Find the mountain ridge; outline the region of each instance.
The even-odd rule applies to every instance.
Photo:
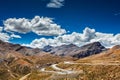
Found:
[[[70,56],[80,58],[88,56],[95,54],[97,54],[107,49],[99,43],[101,42],[92,42],[94,43],[87,44],[83,46],[79,47],[73,44],[65,45],[60,46],[56,47],[49,46],[49,45],[43,48],[43,51],[48,52],[55,55],[64,56]]]
[[[77,46],[73,44],[59,46],[55,47],[49,46],[49,45],[44,47],[43,49],[35,48],[30,48],[23,46],[22,46],[19,44],[14,44],[6,42],[4,42],[0,40],[0,53],[9,53],[11,51],[15,51],[24,55],[29,55],[27,56],[31,55],[35,55],[36,53],[36,55],[40,53],[46,53],[50,54],[49,53],[53,55],[62,56],[68,56],[72,57],[81,58],[96,54],[97,54],[105,50],[107,49],[103,46],[102,46],[100,42],[95,42],[84,45],[80,47]]]

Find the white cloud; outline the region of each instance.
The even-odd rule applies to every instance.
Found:
[[[19,38],[21,38],[21,36],[13,34],[9,35],[11,34],[6,33],[1,31],[0,34],[0,40],[4,41],[5,42],[9,42],[10,39]]]
[[[3,27],[0,27],[0,40],[7,42],[9,42],[10,39],[17,38],[21,38],[21,36],[13,34],[9,35],[8,33],[4,32],[3,31]]]
[[[64,44],[66,45],[71,44],[71,43],[76,45],[79,46],[85,45],[85,44],[98,41],[102,43],[101,44],[105,46],[106,47],[112,47],[112,46],[120,44],[120,34],[115,35],[111,34],[104,33],[98,32],[95,31],[95,29],[91,29],[87,27],[87,29],[86,27],[83,31],[83,33],[79,33],[73,32],[72,34],[68,34],[56,37],[52,39],[50,39],[42,38],[33,40],[29,46],[32,47],[43,48],[43,47],[48,45],[55,46],[59,46]]]
[[[12,34],[9,36],[12,38],[21,38],[21,36],[20,35]]]
[[[37,34],[40,35],[49,35],[47,36],[51,35],[55,36],[53,35],[61,35],[67,32],[66,31],[65,29],[61,29],[61,26],[56,24],[56,23],[53,22],[52,18],[45,17],[41,17],[41,19],[39,16],[35,16],[31,21],[32,27],[32,31]]]
[[[3,31],[3,27],[0,27],[0,40],[7,42],[9,42],[7,41],[11,38],[10,37],[7,33],[1,32]]]
[[[11,38],[10,37],[7,33],[4,33],[0,32],[0,40],[7,42],[9,42],[7,41]]]
[[[10,18],[5,21],[4,22],[4,30],[10,32],[16,32],[25,34],[29,32],[33,32],[37,34],[38,35],[39,35],[54,36],[55,34],[55,36],[64,34],[65,32],[66,34],[66,30],[65,29],[61,29],[61,26],[55,23],[54,22],[52,18],[45,17],[35,16],[34,18],[30,20],[30,19],[21,18],[17,19],[15,18]]]
[[[3,27],[0,27],[0,40],[7,41],[9,41],[12,37],[12,39],[15,38],[21,38],[21,36],[17,35],[14,34],[14,32],[22,33],[25,34],[31,32],[36,33],[38,35],[55,36],[58,36],[56,37],[47,39],[45,38],[36,39],[31,42],[31,44],[27,44],[27,46],[33,47],[42,48],[45,46],[49,45],[54,46],[60,46],[64,44],[66,45],[71,44],[71,43],[76,45],[79,46],[85,45],[85,44],[98,41],[102,43],[105,47],[111,47],[115,45],[119,45],[120,43],[120,33],[115,35],[113,34],[97,32],[96,33],[95,29],[91,29],[87,27],[83,30],[83,33],[78,33],[74,32],[70,34],[65,34],[66,32],[66,30],[61,28],[61,26],[55,23],[52,18],[36,16],[32,19],[20,18],[18,19],[14,18],[10,18],[5,21],[4,22],[4,30],[13,33],[10,35],[7,33],[3,32]],[[24,45],[26,45],[25,43]]]
[[[0,33],[3,29],[3,27],[0,27]]]
[[[65,6],[63,5],[64,1],[65,0],[50,0],[50,1],[47,5],[48,8],[62,8],[60,7]]]
[[[5,25],[4,30],[7,31],[12,32],[10,31],[14,32],[25,33],[23,34],[30,32],[31,30],[31,24],[29,20],[24,18],[20,18],[18,19],[14,18],[10,18],[5,21],[4,22],[4,27]]]

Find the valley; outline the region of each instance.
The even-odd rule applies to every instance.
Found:
[[[0,80],[119,80],[120,78],[120,46],[118,45],[117,45],[112,48],[108,49],[104,47],[98,42],[88,44],[81,47],[77,47],[74,45],[65,45],[55,48],[55,47],[50,50],[52,48],[47,48],[47,53],[45,50],[41,49],[36,49],[28,48],[24,46],[22,46],[1,41],[0,44]],[[55,53],[51,52],[54,51],[55,51]],[[63,54],[65,55],[60,55]]]

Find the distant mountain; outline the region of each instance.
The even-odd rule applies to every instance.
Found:
[[[100,53],[101,52],[106,49],[105,47],[100,44],[100,42],[96,42],[85,45],[81,47],[79,47],[73,44],[58,46],[59,47],[54,47],[47,45],[49,46],[46,46],[42,49],[35,48],[35,49],[19,45],[20,44],[14,44],[6,42],[4,42],[0,40],[0,55],[7,53],[11,52],[9,51],[14,51],[20,53],[24,55],[29,55],[27,56],[32,55],[33,55],[41,53],[50,53],[54,55],[61,56],[68,56],[72,57],[81,58],[86,57],[91,55]]]
[[[67,45],[58,46],[58,47],[47,46],[43,48],[43,51],[48,52],[55,55],[64,56],[70,56],[80,58],[90,56],[90,55],[97,54],[107,49],[99,43],[101,42],[95,42],[93,43],[92,43],[85,45],[81,47],[77,47],[77,46],[73,44]]]
[[[43,50],[43,51],[48,52],[50,52],[52,54],[62,56],[68,56],[73,54],[71,53],[73,53],[80,48],[75,45],[71,44],[68,45],[64,45],[56,47],[49,46],[49,45],[44,47]]]
[[[91,56],[90,56],[79,60],[89,60],[87,61],[93,60],[91,61],[97,60],[102,61],[100,60],[106,61],[110,61],[108,62],[113,61],[113,62],[116,61],[120,61],[120,45],[116,45],[111,48],[106,50],[106,51],[100,53],[102,54],[98,54]],[[79,61],[78,60],[78,62],[79,62]]]
[[[95,42],[93,43],[92,43],[85,45],[81,47],[80,48],[78,51],[78,53],[73,55],[73,57],[75,57],[80,58],[85,57],[96,54],[101,53],[103,51],[108,50],[103,46],[102,46],[100,42]]]
[[[5,54],[5,53],[9,53],[11,51],[15,51],[25,55],[31,55],[39,53],[42,51],[43,53],[43,51],[37,48],[35,48],[35,49],[23,46],[22,46],[18,44],[14,44],[6,42],[4,42],[0,40],[0,53]]]

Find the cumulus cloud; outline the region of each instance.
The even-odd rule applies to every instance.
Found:
[[[9,35],[11,34],[6,33],[1,31],[0,34],[0,40],[4,41],[5,42],[9,42],[10,39],[19,38],[21,38],[21,36],[13,34]]]
[[[1,32],[3,31],[3,27],[0,27],[0,40],[5,41],[7,42],[10,38],[10,37],[7,33]]]
[[[3,28],[4,27],[0,27],[0,32],[2,32]]]
[[[65,0],[50,0],[50,1],[47,5],[48,8],[62,8],[60,7],[65,6],[63,5],[64,1]]]
[[[66,34],[66,30],[65,29],[61,29],[61,26],[55,23],[54,22],[52,18],[45,17],[35,16],[34,18],[30,20],[30,19],[21,18],[17,19],[15,18],[10,18],[5,21],[4,22],[4,30],[10,32],[16,32],[25,34],[29,32],[33,32],[37,34],[38,35],[39,35],[54,36],[55,34],[55,36],[64,34],[65,32]]]
[[[21,36],[20,35],[12,34],[9,36],[12,38],[21,38]]]
[[[4,27],[5,25],[4,29],[5,31],[14,32],[25,33],[23,34],[30,32],[31,30],[31,24],[29,20],[24,18],[20,18],[18,19],[14,18],[10,18],[5,21],[4,22]]]
[[[38,47],[36,48],[43,48],[45,46],[50,45],[55,47],[56,46],[66,45],[71,44],[71,43],[76,45],[80,47],[81,46],[86,44],[89,43],[98,41],[102,43],[101,44],[105,46],[106,47],[112,47],[112,46],[120,44],[120,34],[115,34],[117,35],[112,34],[97,32],[96,33],[95,29],[91,29],[87,27],[87,29],[86,27],[83,31],[83,33],[78,33],[74,32],[71,34],[67,34],[60,36],[52,38],[54,39],[50,38],[51,39],[42,38],[33,40],[29,46],[34,48]]]
[[[0,40],[7,42],[9,42],[10,39],[17,38],[21,38],[21,36],[13,34],[11,34],[11,35],[5,32],[3,32],[3,27],[0,27]]]
[[[46,18],[42,17],[40,18],[39,16],[35,16],[31,21],[32,27],[32,31],[37,34],[40,35],[49,35],[47,36],[51,35],[55,36],[53,35],[61,35],[67,32],[66,31],[65,29],[61,29],[61,26],[56,24],[56,23],[53,22],[52,18],[44,17]]]
[[[7,42],[9,42],[7,41],[11,38],[10,37],[7,33],[4,33],[0,32],[0,40]]]
[[[15,32],[21,33],[24,34],[31,32],[32,32],[38,35],[51,36],[55,36],[57,37],[46,39],[48,38],[42,38],[33,40],[30,44],[23,44],[34,48],[38,47],[36,48],[43,48],[43,47],[48,45],[55,46],[59,46],[63,45],[74,44],[80,47],[80,46],[84,45],[88,43],[99,41],[103,45],[106,47],[112,47],[112,46],[120,44],[120,33],[115,35],[113,34],[98,32],[94,30],[96,29],[92,29],[88,27],[85,28],[82,33],[78,33],[74,32],[70,34],[65,34],[66,32],[66,30],[61,28],[61,26],[55,23],[52,18],[36,16],[32,19],[20,18],[18,19],[14,18],[10,18],[4,21],[4,29],[5,31],[3,31],[3,27],[0,27],[0,40],[7,41],[11,40],[9,39],[17,38],[21,38],[21,36],[15,34]],[[11,33],[9,33],[9,34],[4,32],[6,31]]]

